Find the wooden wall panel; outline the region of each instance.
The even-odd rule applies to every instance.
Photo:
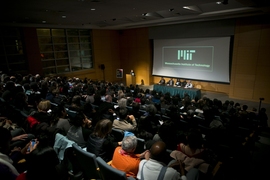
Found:
[[[235,48],[234,52],[237,52],[236,55],[237,60],[236,61],[237,64],[242,64],[246,65],[244,64],[252,65],[252,66],[256,65],[257,62],[253,60],[256,59],[257,59],[258,55],[258,47],[253,47],[239,46],[236,51],[236,49]]]
[[[270,90],[269,72],[270,68],[270,53],[269,48],[270,30],[269,21],[263,21],[258,19],[252,18],[244,18],[238,20],[236,26],[233,56],[231,79],[232,80],[230,85],[229,96],[233,98],[250,100],[253,101],[258,101],[258,97],[264,97],[266,102],[270,102],[269,94]]]
[[[150,41],[148,38],[148,29],[146,28],[139,28],[141,29],[136,29],[126,30],[122,31],[121,35],[120,36],[120,49],[121,65],[124,69],[124,73],[129,73],[131,69],[135,71],[136,77],[136,84],[141,84],[143,79],[143,81],[145,85],[149,85],[151,80],[150,81],[151,67],[152,67],[151,62],[152,61],[151,56]]]

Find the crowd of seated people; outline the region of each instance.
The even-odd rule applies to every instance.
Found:
[[[119,151],[125,154],[133,153],[133,149],[125,149],[125,143],[120,150],[121,142],[117,141],[110,132],[115,128],[127,132],[132,132],[136,137],[141,138],[148,142],[164,142],[168,151],[178,150],[191,157],[202,158],[206,156],[199,156],[208,149],[215,150],[218,144],[223,143],[234,148],[239,145],[253,132],[259,133],[261,129],[268,127],[267,122],[266,108],[261,108],[258,113],[254,110],[250,112],[247,106],[231,101],[222,102],[216,98],[212,100],[206,97],[199,99],[192,99],[186,94],[182,96],[178,94],[173,96],[168,93],[157,92],[149,89],[144,90],[137,86],[115,83],[86,79],[59,77],[43,77],[37,74],[24,76],[19,75],[11,76],[5,74],[1,75],[1,102],[0,106],[1,126],[9,130],[11,134],[10,141],[19,143],[10,147],[15,148],[29,146],[30,139],[37,139],[42,136],[46,136],[49,147],[53,147],[56,133],[60,133],[86,150],[102,158],[107,162],[113,159],[113,154]],[[15,173],[7,179],[16,179],[18,172],[13,167],[8,165]],[[10,154],[2,149],[9,140],[1,141],[1,153]],[[133,174],[128,174],[136,178],[137,174]],[[241,133],[238,128],[246,131]],[[141,170],[136,168],[136,173]],[[48,147],[45,151],[51,151]],[[20,173],[28,169],[24,168]],[[42,150],[38,148],[37,153]],[[157,158],[152,154],[153,159]]]

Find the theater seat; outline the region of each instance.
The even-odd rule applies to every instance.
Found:
[[[135,178],[131,177],[126,178],[126,173],[117,169],[114,168],[107,164],[102,158],[98,157],[97,156],[96,160],[99,167],[99,169],[101,173],[102,179],[105,180],[135,180]]]
[[[79,168],[83,173],[84,180],[85,179],[101,179],[101,178],[98,166],[96,160],[96,156],[93,154],[84,150],[76,144],[73,144],[72,146],[74,150],[75,155],[78,163]]]

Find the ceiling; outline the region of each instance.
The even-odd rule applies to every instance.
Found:
[[[29,27],[71,28],[104,29],[124,29],[144,27],[185,23],[190,22],[214,20],[241,17],[255,16],[257,15],[270,14],[270,0],[221,0],[218,5],[216,0],[24,0],[14,0],[10,1],[5,1],[0,8],[0,25],[8,26]]]

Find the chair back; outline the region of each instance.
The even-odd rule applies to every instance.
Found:
[[[60,161],[62,161],[64,158],[64,154],[66,149],[70,148],[75,142],[71,140],[70,140],[65,136],[59,133],[56,133],[55,138],[54,144],[53,147],[57,154]]]
[[[144,152],[145,150],[145,140],[140,138],[137,138],[137,146],[134,152],[135,154],[139,154]]]
[[[66,111],[68,115],[68,116],[74,118],[77,114],[77,112],[69,109],[67,108],[66,107]]]
[[[114,137],[116,142],[117,141],[118,143],[118,141],[122,141],[124,137],[124,131],[119,129],[113,128],[112,127],[112,132],[111,133]]]
[[[79,168],[83,173],[84,178],[87,179],[101,179],[100,173],[98,169],[98,165],[96,161],[96,156],[93,154],[84,150],[76,144],[71,145],[73,146],[74,151],[78,164]]]
[[[105,180],[127,180],[126,173],[117,169],[116,169],[112,167],[104,161],[101,157],[97,157],[96,160],[99,167],[99,169],[101,173],[102,179]]]

